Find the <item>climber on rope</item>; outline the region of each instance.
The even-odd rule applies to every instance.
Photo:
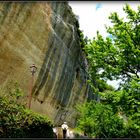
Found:
[[[63,131],[63,138],[66,138],[67,136],[68,127],[67,122],[64,122],[61,126],[61,127]]]

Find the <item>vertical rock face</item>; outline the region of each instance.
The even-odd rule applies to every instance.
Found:
[[[30,65],[34,63],[38,67],[37,71],[35,75],[35,80],[33,90],[33,97],[31,107],[31,109],[35,111],[48,116],[53,120],[55,124],[60,124],[64,121],[67,121],[71,126],[75,126],[76,114],[75,107],[77,103],[83,103],[87,99],[93,97],[89,91],[89,87],[87,83],[87,76],[84,70],[85,66],[85,60],[80,47],[79,41],[79,37],[76,25],[77,21],[69,5],[65,2],[38,2],[36,3],[24,2],[14,3],[0,3],[0,71],[0,84],[2,88],[6,88],[6,86],[10,80],[17,80],[22,88],[27,95],[28,93],[29,85],[31,77],[30,69]]]

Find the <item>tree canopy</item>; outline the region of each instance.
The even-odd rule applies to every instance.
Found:
[[[89,66],[88,73],[89,71],[90,78],[89,82],[93,90],[94,94],[100,95],[100,102],[94,101],[87,102],[81,106],[78,106],[78,110],[80,113],[80,117],[77,123],[78,128],[86,132],[89,136],[94,137],[106,137],[110,138],[117,137],[119,138],[124,137],[128,137],[133,138],[140,137],[140,122],[139,124],[140,116],[140,6],[138,6],[137,11],[132,10],[130,6],[126,4],[123,9],[126,14],[126,19],[120,18],[116,12],[112,13],[109,17],[111,21],[113,26],[106,26],[106,30],[109,35],[110,36],[105,38],[97,31],[97,36],[87,42],[84,48],[87,58]],[[116,90],[107,84],[107,80],[116,80],[121,79],[120,87]]]
[[[110,20],[113,25],[112,27],[107,27],[106,25],[106,29],[107,33],[109,33],[111,37],[107,37],[105,38],[97,32],[97,36],[92,40],[89,40],[88,45],[85,46],[85,49],[89,63],[89,67],[90,74],[95,76],[95,74],[102,78],[106,80],[108,79],[112,80],[115,79],[120,79],[120,78],[124,81],[134,77],[135,75],[138,79],[140,76],[140,5],[137,12],[131,9],[129,5],[126,5],[123,9],[127,16],[126,15],[127,21],[122,18],[120,18],[118,14],[114,12],[109,17]]]

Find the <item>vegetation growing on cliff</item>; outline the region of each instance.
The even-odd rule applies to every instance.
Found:
[[[89,74],[92,80],[89,81],[93,89],[94,93],[100,95],[100,102],[90,102],[78,107],[78,109],[80,112],[80,118],[78,121],[77,126],[82,130],[86,132],[89,136],[109,138],[118,137],[128,137],[132,138],[140,137],[140,83],[140,6],[137,11],[132,10],[129,5],[125,5],[124,9],[123,9],[127,16],[127,20],[125,21],[119,17],[117,13],[112,13],[109,18],[114,25],[111,27],[106,27],[106,31],[110,34],[110,37],[103,38],[97,31],[97,37],[92,40],[88,41],[87,45],[85,45],[84,49],[86,53],[89,64]],[[109,80],[116,80],[121,78],[121,83],[119,89],[115,90],[107,86],[106,81]]]
[[[11,90],[10,90],[8,94],[4,95],[1,92],[0,95],[0,136],[2,138],[35,138],[39,137],[43,138],[44,137],[48,138],[53,137],[52,124],[50,120],[46,117],[36,113],[28,109],[22,104],[16,100],[22,97],[22,91],[16,85],[16,88]]]

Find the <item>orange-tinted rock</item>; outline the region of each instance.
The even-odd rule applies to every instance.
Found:
[[[85,68],[85,59],[82,53],[82,50],[79,43],[79,37],[77,32],[76,21],[77,23],[75,16],[72,11],[67,2],[16,2],[11,3],[6,2],[4,3],[0,3],[0,86],[5,89],[7,85],[10,80],[14,80],[18,81],[25,94],[28,94],[29,90],[29,85],[31,78],[30,67],[33,63],[38,67],[37,71],[35,75],[35,81],[33,91],[33,97],[31,107],[31,109],[35,111],[48,116],[53,120],[55,124],[60,124],[64,121],[67,121],[71,126],[75,125],[76,114],[75,107],[77,103],[83,103],[90,96],[92,96],[89,91],[89,87],[87,83],[87,76],[83,68]]]

